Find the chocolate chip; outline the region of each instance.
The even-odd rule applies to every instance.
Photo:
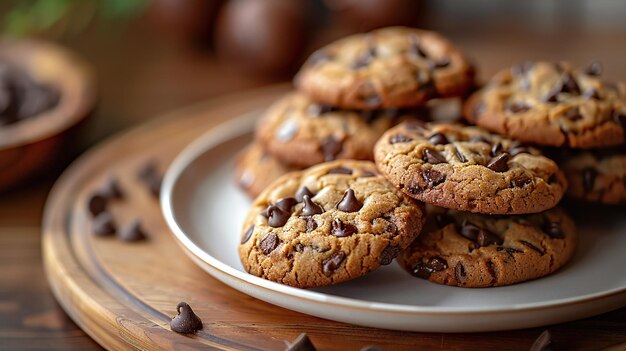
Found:
[[[286,342],[287,346],[285,350],[286,351],[316,351],[316,349],[309,338],[305,333],[302,333],[291,343]]]
[[[304,195],[306,195],[310,197],[313,197],[315,194],[309,190],[309,188],[305,186],[302,186],[296,193],[295,198],[299,204],[301,201],[302,203]]]
[[[434,271],[440,271],[444,270],[448,268],[446,260],[440,257],[434,257],[429,260],[427,266],[430,268]]]
[[[442,57],[435,61],[434,63],[434,67],[438,69],[447,67],[449,66],[451,62],[449,57]]]
[[[306,232],[311,232],[317,229],[318,227],[318,225],[314,218],[315,217],[309,216],[306,220]]]
[[[582,171],[582,180],[583,190],[587,193],[589,193],[593,191],[595,183],[595,179],[596,179],[598,173],[594,168],[590,167],[585,167]]]
[[[129,242],[134,242],[144,240],[146,239],[146,235],[144,230],[141,225],[141,221],[138,219],[134,219],[129,225],[123,228],[118,234],[118,238],[124,241]]]
[[[321,145],[325,161],[330,161],[334,160],[341,151],[343,146],[341,142],[332,136],[328,136],[322,140]]]
[[[484,229],[482,229],[479,233],[477,237],[477,242],[480,247],[488,246],[494,244],[500,245],[504,242],[503,241],[499,236],[488,231]]]
[[[96,216],[101,213],[105,211],[107,207],[107,198],[99,193],[94,193],[96,194],[92,194],[88,201],[88,205],[87,207],[91,215],[95,217]]]
[[[432,169],[428,169],[421,174],[422,178],[434,187],[442,183],[446,180],[446,176],[440,172]]]
[[[358,57],[357,57],[356,61],[351,65],[352,69],[359,69],[368,66],[375,57],[376,55],[376,51],[374,47],[370,46],[368,46],[367,50]]]
[[[532,179],[529,178],[525,176],[520,176],[513,178],[511,181],[511,187],[516,187],[520,188],[523,187],[532,183]]]
[[[479,234],[481,230],[483,229],[473,224],[466,221],[464,221],[459,229],[459,234],[464,237],[472,241],[476,242]]]
[[[488,163],[487,168],[488,168],[496,172],[504,172],[508,170],[509,169],[508,164],[508,160],[510,159],[510,155],[509,154],[505,152],[495,157]]]
[[[332,256],[327,259],[323,261],[323,272],[326,276],[330,275],[338,269],[344,260],[346,256],[345,252],[339,251],[335,253]]]
[[[243,244],[247,242],[251,237],[253,233],[254,229],[254,225],[251,225],[248,230],[247,230],[242,238],[240,243]]]
[[[552,341],[552,337],[550,332],[547,330],[543,331],[531,346],[530,351],[553,351],[554,349],[554,345]]]
[[[585,74],[592,76],[600,76],[602,73],[602,66],[599,62],[595,61],[592,61],[589,66],[584,70]]]
[[[424,279],[428,279],[433,272],[443,271],[448,268],[447,261],[440,257],[431,257],[427,263],[422,263],[424,262],[419,263],[412,268],[411,274],[420,278]]]
[[[290,197],[286,197],[288,198],[283,198],[279,200],[275,203],[275,207],[276,206],[282,210],[289,213],[291,212],[292,208],[297,202],[296,198]]]
[[[271,232],[267,234],[266,234],[260,243],[260,248],[264,255],[267,255],[277,248],[280,243],[280,240],[277,235]]]
[[[525,112],[531,109],[531,107],[530,106],[523,102],[512,102],[505,107],[506,111],[513,113],[520,113]]]
[[[290,212],[288,212],[275,205],[270,205],[266,211],[268,219],[267,221],[268,225],[275,228],[284,226],[287,222],[290,216]]]
[[[562,230],[561,224],[558,222],[556,222],[549,221],[545,223],[543,227],[543,231],[551,238],[556,239],[563,239],[565,236]]]
[[[490,151],[490,155],[493,157],[500,154],[503,148],[502,144],[500,142],[496,142],[492,147]]]
[[[455,146],[455,148],[454,146],[455,154],[460,162],[463,163],[464,163],[468,162],[467,158],[461,153],[459,149]]]
[[[427,58],[428,56],[426,52],[424,52],[420,44],[420,38],[416,35],[412,35],[409,40],[410,40],[410,45],[407,53],[424,58]]]
[[[333,109],[330,105],[322,104],[312,104],[307,107],[307,113],[308,115],[317,117],[321,116],[321,115],[332,111]]]
[[[374,177],[378,176],[378,174],[373,172],[367,171],[362,171],[360,177],[365,178]]]
[[[151,160],[150,160],[142,166],[139,170],[137,174],[139,179],[145,182],[146,180],[159,177],[159,174],[158,167],[155,161]]]
[[[388,245],[381,253],[379,261],[381,265],[387,265],[391,263],[398,255],[400,251],[400,248],[396,246],[390,245]]]
[[[560,83],[556,86],[545,95],[542,99],[545,102],[557,102],[558,100],[558,94],[560,94],[563,89],[563,85],[564,84]]]
[[[519,240],[518,242],[525,246],[541,255],[545,255],[544,254],[543,250],[542,250],[529,242],[524,240]]]
[[[416,264],[411,268],[410,273],[414,276],[423,279],[428,279],[432,273],[432,269],[428,268],[425,264],[420,262]]]
[[[112,216],[107,212],[101,212],[94,218],[93,223],[93,232],[98,236],[105,236],[110,235],[115,233],[117,229]]]
[[[453,220],[446,214],[448,213],[439,213],[441,214],[436,214],[434,217],[437,224],[439,228],[443,228],[447,226],[449,224],[453,223]]]
[[[615,110],[614,112],[613,110],[613,117],[614,121],[622,126],[622,129],[626,131],[626,114],[622,113],[619,111]]]
[[[444,134],[440,133],[436,133],[432,135],[428,139],[430,143],[436,145],[440,145],[449,144],[449,141]]]
[[[458,262],[455,267],[455,275],[457,283],[462,285],[466,283],[467,279],[465,268],[461,262]]]
[[[349,175],[353,174],[353,170],[349,168],[341,166],[340,167],[336,167],[327,172],[329,173],[327,174],[344,174]]]
[[[569,93],[575,95],[579,95],[581,91],[579,86],[575,78],[570,72],[564,74],[563,81],[563,83],[561,91],[565,93]]]
[[[359,350],[362,351],[384,351],[383,349],[377,346],[373,345],[366,345]]]
[[[433,149],[431,149],[427,148],[423,150],[423,159],[427,162],[433,164],[447,163],[446,159],[442,154],[437,151]]]
[[[358,232],[358,229],[353,225],[348,223],[344,223],[339,219],[334,219],[332,223],[331,234],[337,237],[346,237],[354,234]]]
[[[594,88],[593,87],[588,89],[583,93],[583,97],[587,98],[588,99],[600,99],[600,97],[598,91]]]
[[[574,107],[566,111],[564,116],[571,121],[575,122],[580,120],[583,119],[583,116],[582,116],[578,107]]]
[[[374,107],[379,106],[381,103],[381,97],[376,94],[372,94],[367,96],[362,99],[365,104],[369,106]]]
[[[176,307],[178,313],[170,322],[170,326],[172,331],[183,334],[192,333],[202,329],[203,327],[202,321],[200,319],[186,302],[179,302]]]
[[[523,251],[512,248],[499,246],[495,249],[500,252],[503,251],[505,251],[508,255],[508,256],[512,258],[514,257],[513,254],[516,253],[522,253]]]
[[[117,179],[110,177],[112,178],[108,178],[106,182],[100,191],[100,194],[104,196],[109,199],[119,199],[123,198],[123,193]]]
[[[281,142],[285,143],[293,139],[297,132],[299,128],[299,124],[298,120],[294,119],[289,119],[280,126],[276,132],[276,139]]]
[[[337,209],[344,212],[355,212],[361,209],[363,205],[356,197],[354,192],[352,189],[348,188],[344,193],[342,198],[336,206]]]
[[[311,200],[310,196],[306,195],[303,196],[304,206],[301,212],[302,217],[303,216],[310,216],[323,213],[324,211],[322,207]]]
[[[413,140],[413,139],[407,136],[400,134],[393,134],[389,139],[389,143],[392,144],[409,142]]]

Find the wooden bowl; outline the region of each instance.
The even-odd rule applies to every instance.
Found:
[[[0,61],[9,63],[27,72],[34,80],[51,86],[59,92],[60,100],[56,106],[40,114],[7,126],[0,126],[0,191],[5,190],[47,169],[58,157],[68,139],[69,132],[93,110],[96,99],[96,91],[93,70],[82,60],[58,45],[41,41],[0,39]]]

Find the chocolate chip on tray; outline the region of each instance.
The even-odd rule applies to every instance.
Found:
[[[195,314],[191,307],[185,302],[179,302],[176,307],[178,313],[170,322],[170,326],[172,331],[179,333],[186,334],[195,332],[203,328],[203,324],[199,317]]]
[[[285,341],[286,346],[285,351],[316,351],[316,349],[306,333],[302,333],[292,342]]]
[[[141,219],[136,218],[127,226],[122,229],[118,234],[118,238],[124,241],[129,242],[134,242],[138,241],[145,240],[147,237],[146,233],[141,224]]]
[[[107,212],[101,212],[94,218],[93,223],[93,232],[98,236],[106,236],[111,235],[115,233],[117,229],[112,216]]]

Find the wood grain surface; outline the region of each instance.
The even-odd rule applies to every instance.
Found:
[[[43,228],[43,251],[45,268],[54,293],[73,320],[100,344],[110,349],[134,348],[147,350],[170,349],[273,350],[284,349],[283,340],[293,340],[300,332],[307,332],[319,350],[359,350],[363,345],[376,344],[387,350],[447,349],[503,350],[527,349],[543,329],[533,329],[495,333],[465,334],[432,334],[389,331],[355,326],[321,319],[286,310],[249,297],[218,282],[192,263],[177,245],[166,227],[157,200],[136,177],[137,171],[147,162],[156,161],[163,170],[179,150],[204,131],[239,114],[265,106],[285,90],[286,86],[278,86],[214,100],[186,109],[117,137],[81,157],[62,177],[53,189],[46,206]],[[566,349],[594,349],[625,346],[626,334],[617,332],[626,329],[626,310],[622,309],[596,318],[551,327],[556,342]],[[134,243],[125,243],[113,237],[94,237],[91,221],[85,206],[89,196],[111,176],[118,178],[125,193],[125,199],[111,203],[111,211],[119,227],[123,227],[135,218],[141,218],[150,240]],[[194,336],[183,336],[170,331],[168,323],[179,300],[188,302],[204,322],[205,328]]]

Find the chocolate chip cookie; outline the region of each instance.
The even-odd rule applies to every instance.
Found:
[[[474,70],[462,53],[445,38],[437,33],[405,27],[389,27],[367,33],[353,35],[334,42],[312,54],[295,78],[295,83],[298,89],[317,101],[342,108],[371,110],[375,109],[420,106],[432,98],[464,95],[474,83]]]
[[[410,247],[399,255],[398,260],[399,264],[414,276],[447,285],[474,288],[508,285],[538,278],[552,273],[564,265],[573,255],[576,244],[576,229],[573,221],[565,212],[558,208],[530,215],[493,216],[461,212],[428,206],[428,220],[423,232]]]
[[[257,139],[267,151],[283,163],[302,168],[323,162],[338,159],[356,159],[369,160],[373,159],[373,147],[381,134],[401,120],[416,118],[420,115],[415,111],[394,110],[364,111],[338,110],[325,105],[318,105],[301,93],[291,93],[278,101],[268,109],[257,125],[256,133]]]
[[[423,205],[402,194],[380,175],[371,161],[340,160],[318,165],[302,171],[293,172],[281,177],[264,190],[254,202],[245,221],[239,248],[239,254],[244,267],[251,274],[280,283],[302,288],[316,287],[334,284],[359,277],[383,265],[389,264],[397,255],[399,251],[407,247],[420,232],[425,218]]]
[[[575,69],[572,65],[565,63],[534,62],[517,65],[496,74],[486,86],[471,96],[464,108],[464,115],[471,122],[490,130],[522,141],[553,146],[566,146],[574,148],[590,148],[611,146],[626,142],[626,84],[613,84],[602,81],[600,65],[595,63],[586,68]]]
[[[236,163],[235,172],[235,179],[237,183],[251,198],[255,198],[264,188],[276,179],[285,174],[297,169],[284,165],[275,158],[264,151],[264,150],[258,143],[254,142],[245,148],[240,154]]]
[[[540,212],[553,207],[557,204],[566,190],[567,182],[556,163],[542,154],[539,150],[487,132],[480,128],[447,123],[404,123],[387,131],[376,144],[375,151],[376,164],[384,176],[407,195],[430,204],[457,210],[488,214],[519,214]]]
[[[592,202],[597,202],[607,204],[613,204],[626,203],[626,147],[612,149],[591,151],[568,152],[564,155],[560,164],[569,182],[568,195],[577,198]]]

